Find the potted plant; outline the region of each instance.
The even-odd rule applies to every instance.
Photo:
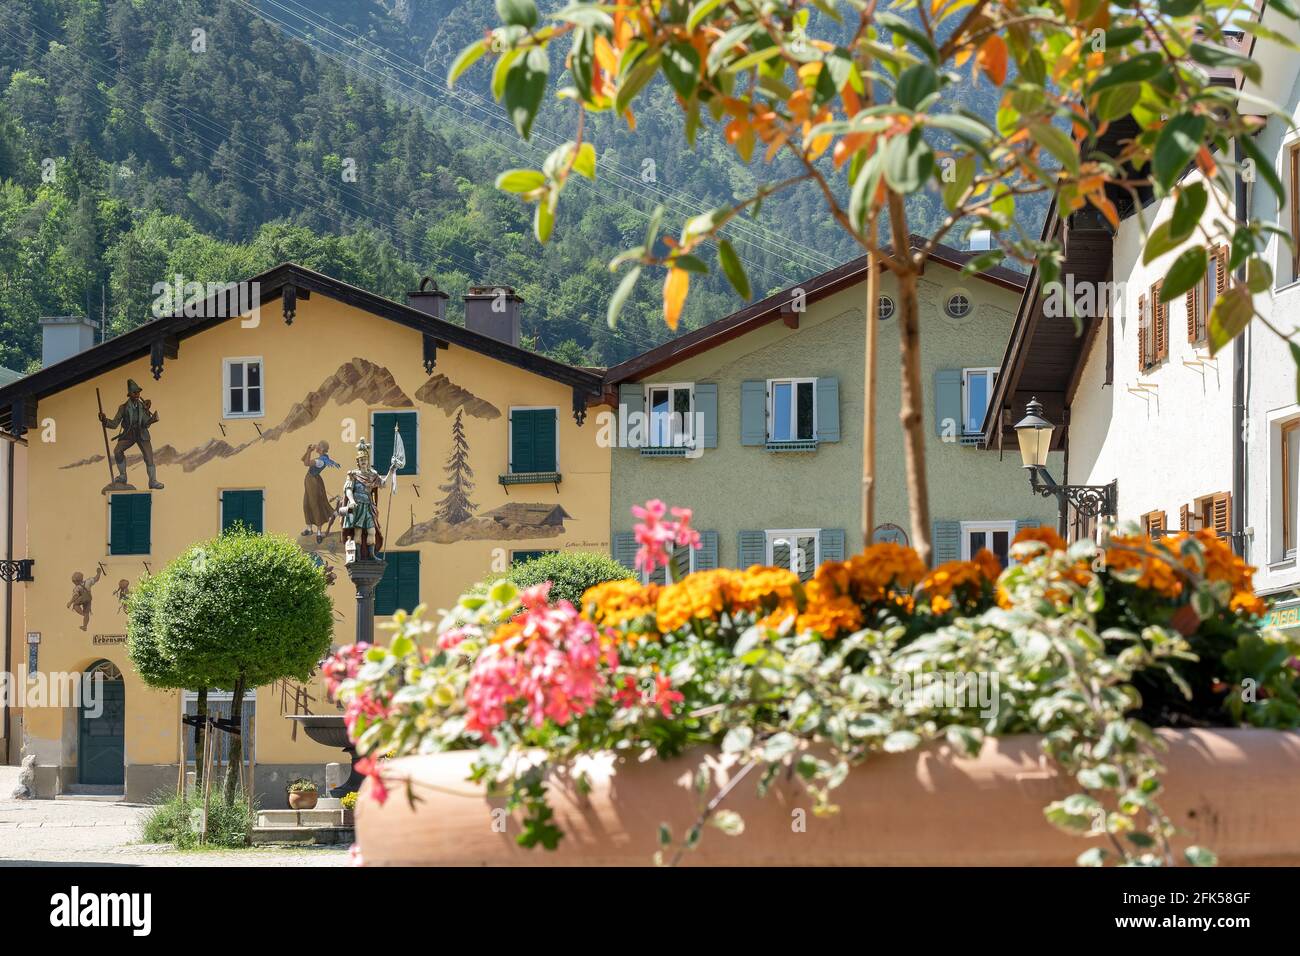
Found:
[[[353,824],[354,814],[358,798],[358,791],[351,791],[343,796],[340,801],[343,812],[343,822],[345,826]]]
[[[437,625],[398,614],[393,641],[328,671],[368,777],[357,808],[357,837],[366,863],[663,863],[1060,864],[1211,862],[1300,862],[1300,821],[1286,809],[1300,777],[1300,705],[1293,641],[1256,623],[1266,606],[1250,590],[1251,571],[1209,532],[1152,540],[1121,527],[1103,539],[1066,545],[1051,531],[1022,532],[1005,571],[989,553],[927,569],[909,548],[881,543],[846,561],[825,562],[808,582],[778,567],[696,572],[662,587],[627,580],[603,583],[584,594],[583,607],[549,602],[546,584],[520,592],[506,581],[464,599]],[[694,544],[688,515],[653,502],[639,510],[643,568],[664,563],[667,543]],[[393,787],[418,798],[386,800]]]
[[[314,809],[318,800],[318,791],[315,783],[310,778],[299,778],[292,781],[287,788],[287,797],[291,809],[301,811]]]

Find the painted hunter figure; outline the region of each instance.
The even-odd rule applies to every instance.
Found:
[[[91,589],[102,577],[102,568],[97,570],[94,577],[87,580],[82,572],[78,571],[72,575],[72,582],[74,586],[73,595],[66,606],[82,617],[81,631],[87,630],[92,610],[92,596]]]
[[[325,488],[322,473],[326,468],[341,468],[340,464],[329,457],[329,442],[322,440],[308,446],[301,461],[308,469],[305,477],[303,506],[305,527],[301,535],[308,536],[314,533],[317,543],[322,541],[335,512]]]
[[[345,542],[355,542],[355,559],[366,560],[372,557],[372,550],[367,540],[369,532],[374,531],[374,551],[382,551],[383,539],[378,512],[378,490],[393,477],[402,463],[394,454],[388,473],[382,476],[370,465],[369,444],[363,437],[358,444],[356,468],[348,471],[343,488],[342,518],[343,538]],[[348,553],[345,560],[353,559],[353,547],[345,546]]]
[[[127,483],[126,466],[126,451],[134,445],[138,447],[146,468],[149,489],[161,490],[165,486],[157,480],[149,427],[159,420],[158,413],[152,410],[150,401],[141,397],[141,388],[134,380],[128,379],[127,388],[127,400],[121,404],[113,417],[106,416],[101,406],[98,418],[105,429],[120,428],[120,433],[115,438],[111,456],[117,471],[111,481],[109,488],[133,488]]]

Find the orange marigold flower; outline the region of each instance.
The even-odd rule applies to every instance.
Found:
[[[798,615],[796,626],[800,631],[811,630],[828,639],[834,638],[843,632],[851,632],[858,629],[862,622],[862,610],[847,594],[829,589],[825,583],[816,578],[806,586],[807,601],[804,611]]]
[[[1055,530],[1047,526],[1022,528],[1015,536],[1013,544],[1031,541],[1041,542],[1047,545],[1049,549],[1056,551],[1062,551],[1066,549],[1066,543]]]
[[[926,569],[916,552],[909,547],[890,542],[872,544],[861,553],[850,558],[848,562],[848,574],[854,594],[861,602],[872,603],[885,599],[886,593],[891,589],[910,589],[925,575]]]
[[[754,609],[775,599],[779,603],[794,602],[794,589],[801,583],[798,575],[787,569],[754,565],[740,574],[736,581],[735,599],[737,607],[747,609]]]
[[[654,612],[661,588],[656,584],[642,585],[632,578],[599,583],[585,591],[581,600],[584,615],[594,623],[607,626],[618,626]]]
[[[694,573],[660,590],[656,607],[658,627],[661,632],[672,631],[686,624],[694,618],[715,619],[733,606],[733,593],[735,589],[734,572],[728,568]]]
[[[985,578],[991,582],[996,582],[1000,576],[1003,569],[999,560],[993,552],[986,548],[982,548],[977,551],[972,560],[980,569]]]

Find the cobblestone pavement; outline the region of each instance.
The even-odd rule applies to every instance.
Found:
[[[140,843],[140,823],[148,808],[142,805],[83,801],[30,800],[16,801],[8,799],[17,781],[17,768],[0,767],[0,866],[38,865],[42,863],[121,866],[343,866],[349,861],[346,847],[271,847],[229,851],[179,852],[168,847]]]

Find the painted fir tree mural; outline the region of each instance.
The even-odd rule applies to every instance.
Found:
[[[437,505],[437,517],[450,524],[459,524],[471,518],[477,507],[469,498],[469,493],[474,486],[473,471],[469,464],[469,448],[462,422],[462,410],[458,410],[452,428],[452,450],[444,469],[449,481],[439,487],[447,496]]]

